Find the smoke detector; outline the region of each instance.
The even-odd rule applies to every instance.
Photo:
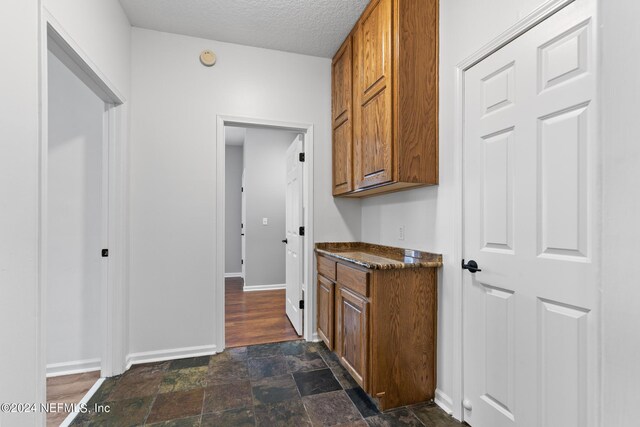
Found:
[[[200,55],[200,62],[205,66],[209,67],[213,66],[216,62],[216,56],[214,52],[210,50],[204,50]]]

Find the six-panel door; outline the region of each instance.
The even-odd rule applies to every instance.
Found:
[[[464,419],[475,427],[555,426],[586,427],[598,425],[599,337],[598,218],[600,190],[598,183],[598,133],[597,24],[592,20],[596,9],[574,2],[467,70],[464,79],[464,224],[464,258],[476,260],[482,271],[463,273]]]
[[[360,189],[393,181],[392,99],[392,0],[380,0],[362,16],[354,36],[354,48],[357,64],[355,68],[355,105],[356,111],[354,123],[357,128],[354,134],[354,163],[355,187]]]
[[[351,374],[358,384],[366,390],[367,386],[368,335],[368,301],[338,283],[336,294],[336,350],[342,364]]]

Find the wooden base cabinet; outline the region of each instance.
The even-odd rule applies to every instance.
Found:
[[[334,301],[335,283],[319,274],[318,276],[317,297],[317,330],[318,334],[330,350],[334,350]]]
[[[436,369],[437,274],[435,268],[407,268],[383,270],[371,270],[340,260],[318,255],[318,333],[330,349],[335,351],[342,365],[383,410],[431,400],[435,397]]]
[[[368,386],[368,326],[369,322],[368,309],[369,304],[366,299],[344,286],[339,285],[336,297],[336,346],[335,350],[341,363],[345,367],[360,386],[366,390]]]
[[[371,0],[333,60],[332,77],[333,145],[333,196],[362,197],[428,185],[438,185],[438,0]]]

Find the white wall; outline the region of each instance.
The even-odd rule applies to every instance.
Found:
[[[110,289],[117,301],[114,310],[123,310],[124,316],[112,316],[112,333],[108,340],[117,339],[109,347],[113,366],[106,366],[107,372],[116,374],[122,372],[125,366],[124,354],[128,353],[128,278],[129,246],[128,231],[128,178],[126,173],[128,160],[128,151],[131,62],[131,27],[118,0],[104,0],[96,2],[89,2],[82,0],[41,0],[43,5],[43,15],[54,23],[56,28],[60,27],[63,34],[87,61],[92,68],[122,97],[125,103],[115,108],[113,115],[118,123],[118,144],[110,147],[110,175],[112,182],[110,189],[110,220],[114,226],[109,230],[109,248],[112,254],[109,265]]]
[[[242,269],[241,261],[242,257],[241,248],[241,224],[242,220],[241,215],[242,194],[241,189],[242,185],[243,159],[243,146],[237,146],[227,145],[225,149],[226,153],[225,166],[225,273],[241,273]]]
[[[360,213],[358,201],[335,201],[331,195],[330,76],[330,60],[134,28],[133,33],[131,163],[131,351],[135,353],[199,346],[212,346],[215,341],[215,272],[216,214],[215,210],[216,114],[232,115],[315,124],[315,160],[319,166],[315,170],[315,231],[317,240],[358,240],[360,236]],[[203,67],[198,60],[200,51],[211,48],[218,56],[218,63],[212,68]]]
[[[640,82],[637,71],[640,62],[636,54],[640,48],[640,27],[637,23],[637,18],[640,14],[640,2],[614,2],[600,1],[600,19],[602,43],[601,93],[603,165],[603,267],[602,271],[603,319],[603,405],[602,418],[604,426],[629,426],[638,424],[636,407],[640,399],[640,367],[637,356],[640,349],[640,335],[637,328],[640,323],[640,290],[637,267],[640,250],[640,226],[638,220],[640,209],[640,191],[636,188],[640,178],[640,130],[637,117],[640,110]]]
[[[61,370],[77,369],[80,361],[92,361],[91,366],[100,367],[95,361],[101,357],[101,343],[102,333],[100,313],[102,224],[102,148],[104,103],[55,56],[49,52],[48,58],[49,84],[48,215],[47,319],[47,365],[73,364]]]
[[[282,242],[286,235],[286,151],[296,137],[297,133],[279,130],[251,128],[246,130],[244,149],[245,169],[246,229],[245,242],[245,290],[254,286],[273,285],[283,285],[285,281],[286,246]],[[263,226],[263,218],[267,218],[268,224]]]
[[[44,7],[88,56],[97,67],[126,98],[130,92],[130,69],[131,29],[129,22],[118,0],[87,1],[83,0],[42,0]]]
[[[0,38],[0,55],[11,60],[3,60],[0,76],[0,91],[3,101],[0,105],[0,225],[0,282],[2,290],[0,301],[0,342],[2,346],[0,353],[0,402],[37,402],[45,397],[42,395],[44,378],[37,368],[40,362],[36,352],[38,318],[38,161],[39,145],[38,44],[39,6],[37,1],[5,0],[0,15],[0,27],[4,36]],[[4,426],[16,426],[35,425],[37,419],[44,419],[36,414],[13,414],[0,411],[0,423]]]
[[[362,241],[426,250],[443,254],[444,264],[440,277],[438,333],[438,393],[441,400],[449,400],[454,386],[452,361],[453,341],[452,272],[459,268],[459,260],[451,258],[454,245],[454,225],[452,221],[454,210],[454,173],[453,142],[454,138],[455,66],[543,3],[543,0],[493,0],[489,2],[474,2],[466,0],[440,1],[440,96],[439,139],[440,185],[365,199],[362,203]],[[398,240],[398,229],[401,225],[405,227],[405,241]]]
[[[39,149],[39,113],[40,1],[7,0],[2,2],[0,25],[4,36],[0,40],[0,54],[11,61],[3,61],[0,86],[3,101],[0,108],[0,212],[0,281],[3,291],[0,306],[0,341],[5,344],[0,354],[0,402],[35,402],[44,398],[44,360],[38,357],[38,327],[40,314],[38,280]],[[125,64],[120,68],[123,78],[109,77],[113,80],[128,80],[129,45],[123,44],[116,50],[103,49],[113,38],[128,37],[129,30],[122,19],[116,25],[110,15],[105,15],[91,2],[76,1],[58,10],[57,14],[70,27],[83,26],[86,31],[74,31],[74,38],[91,58],[102,57],[104,64]],[[14,414],[0,413],[0,424],[13,426],[34,425],[37,419],[43,420],[42,414]],[[89,14],[76,14],[77,5],[88,4]],[[98,3],[110,3],[110,7],[120,6],[117,0],[110,0]],[[117,74],[105,65],[104,72],[108,75]],[[122,92],[127,92],[127,87],[123,84]],[[83,42],[90,37],[93,43]]]

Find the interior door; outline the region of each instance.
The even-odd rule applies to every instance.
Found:
[[[243,280],[245,280],[245,265],[246,239],[246,196],[244,191],[245,183],[245,169],[243,169],[241,180],[241,232],[241,272]]]
[[[303,237],[300,232],[300,228],[303,224],[303,199],[302,195],[303,187],[303,164],[300,160],[300,155],[303,151],[303,137],[299,135],[288,148],[286,156],[287,183],[286,190],[286,313],[298,335],[302,335],[303,315],[300,305],[302,298],[303,270]]]
[[[547,19],[467,71],[464,82],[464,255],[468,269],[463,273],[464,419],[474,427],[529,426],[589,426],[597,423],[598,304],[597,275],[598,222],[596,78],[595,45],[593,13],[587,2],[576,2]],[[480,270],[476,271],[468,260],[473,260]]]

